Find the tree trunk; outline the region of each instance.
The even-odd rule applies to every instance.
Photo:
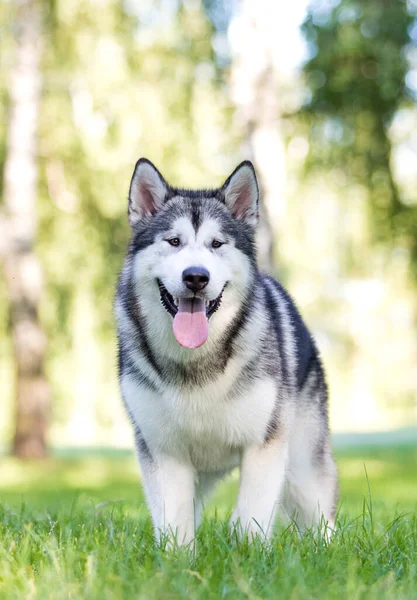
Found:
[[[16,373],[15,395],[16,401],[16,419],[13,452],[18,457],[41,457],[46,455],[46,432],[49,410],[49,392],[44,370],[46,339],[39,320],[38,309],[42,291],[42,276],[40,264],[34,252],[36,228],[37,162],[37,128],[41,82],[40,62],[41,24],[40,4],[33,0],[15,2],[16,60],[10,75],[9,98],[10,104],[4,178],[4,198],[5,220],[7,227],[7,242],[5,250],[5,272],[9,303],[10,318]]]
[[[263,7],[259,7],[259,0],[242,0],[239,13],[232,22],[231,40],[233,61],[231,75],[231,83],[232,97],[237,110],[237,116],[244,131],[247,145],[246,153],[255,162],[261,193],[260,214],[261,218],[258,236],[259,263],[262,269],[270,273],[274,271],[274,238],[284,206],[284,172],[285,154],[280,132],[279,87],[276,67],[273,60],[273,48],[275,40],[271,38],[271,28],[266,26],[270,17],[268,7],[272,9],[275,0],[266,0]]]

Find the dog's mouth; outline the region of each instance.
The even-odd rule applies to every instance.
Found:
[[[207,319],[209,319],[220,306],[224,289],[224,287],[220,294],[216,299],[209,301],[195,297],[189,298],[174,298],[158,279],[158,283],[160,294],[161,303],[170,315],[174,318],[178,312],[180,303],[181,301],[197,303],[198,302],[204,303]]]
[[[159,280],[158,281],[161,303],[169,314],[173,317],[173,331],[178,343],[184,347],[192,349],[199,347],[207,340],[208,334],[208,320],[220,306],[224,289],[215,300],[209,301],[196,296],[189,298],[174,298],[167,290]]]

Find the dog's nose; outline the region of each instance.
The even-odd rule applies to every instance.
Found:
[[[209,271],[202,267],[189,267],[183,271],[182,275],[183,281],[187,287],[189,289],[195,293],[202,290],[206,287],[209,281],[210,277]]]

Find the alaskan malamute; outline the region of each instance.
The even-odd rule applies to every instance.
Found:
[[[333,528],[337,493],[337,476],[329,441],[326,381],[316,345],[286,290],[277,281],[258,272],[254,234],[258,219],[258,187],[254,168],[248,160],[240,164],[220,188],[205,190],[173,189],[150,161],[141,158],[136,165],[129,190],[128,218],[133,233],[118,285],[115,303],[119,345],[119,373],[122,398],[132,421],[145,492],[157,536],[164,532],[175,535],[178,543],[190,543],[201,518],[203,501],[220,479],[237,465],[241,469],[237,505],[230,522],[241,532],[270,536],[277,511],[290,518],[295,518],[301,529],[322,522]]]

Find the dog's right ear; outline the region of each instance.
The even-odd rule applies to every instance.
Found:
[[[257,225],[258,219],[259,190],[254,167],[250,161],[244,161],[238,166],[226,181],[221,189],[226,206],[234,217],[254,227]]]
[[[129,190],[128,217],[131,228],[145,216],[154,214],[163,204],[168,190],[168,186],[165,180],[156,167],[146,158],[142,158],[136,163]]]

